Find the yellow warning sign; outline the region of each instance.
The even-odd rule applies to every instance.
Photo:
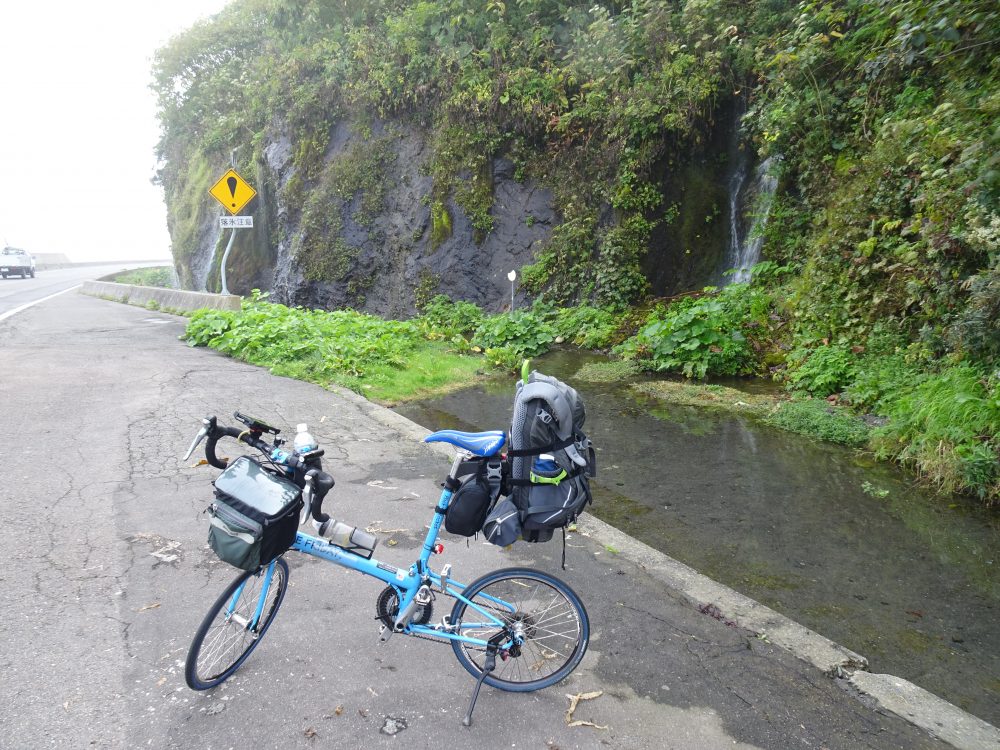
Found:
[[[239,211],[256,195],[256,191],[231,168],[220,179],[208,192],[223,205],[231,214],[235,214]]]

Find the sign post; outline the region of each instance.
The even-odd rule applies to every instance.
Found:
[[[222,294],[229,294],[226,276],[226,264],[237,230],[243,228],[253,228],[253,216],[239,216],[235,215],[256,196],[256,191],[233,169],[229,169],[213,186],[208,192],[232,215],[228,217],[220,217],[220,228],[231,228],[232,232],[222,259],[220,271],[222,290]]]

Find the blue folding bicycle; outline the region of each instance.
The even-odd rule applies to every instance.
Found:
[[[545,572],[528,568],[500,568],[465,585],[453,579],[450,563],[435,572],[430,565],[431,555],[441,551],[436,539],[460,477],[474,472],[476,463],[502,453],[506,435],[500,431],[470,433],[447,430],[427,435],[425,442],[446,442],[459,449],[444,486],[418,559],[403,569],[372,558],[374,543],[355,545],[341,535],[326,539],[332,522],[321,506],[335,480],[321,468],[322,448],[300,455],[282,450],[277,428],[238,412],[234,415],[246,428],[220,426],[214,416],[206,418],[185,459],[189,457],[204,438],[207,463],[224,470],[231,464],[215,454],[218,439],[231,436],[262,453],[254,465],[294,483],[302,492],[301,523],[310,518],[318,536],[295,532],[290,548],[380,580],[386,584],[375,605],[383,643],[396,633],[450,643],[459,663],[477,679],[463,724],[469,726],[482,683],[512,692],[531,692],[559,683],[577,667],[586,652],[590,633],[588,615],[578,596],[565,582]],[[196,632],[185,663],[186,682],[193,690],[205,690],[221,684],[240,667],[263,638],[278,612],[288,586],[289,567],[281,554],[237,576],[216,600]],[[433,603],[443,596],[455,600],[450,613],[433,622]],[[268,434],[274,435],[272,444],[261,438]]]

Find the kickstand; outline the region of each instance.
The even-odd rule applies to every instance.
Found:
[[[495,668],[496,662],[496,658],[499,648],[499,644],[505,637],[505,633],[501,632],[490,639],[487,648],[485,661],[483,669],[476,683],[466,716],[462,719],[462,724],[467,727],[471,726],[472,720],[472,715],[477,701],[481,686],[487,677]]]

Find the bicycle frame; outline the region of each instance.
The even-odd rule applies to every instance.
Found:
[[[442,590],[442,577],[430,569],[428,564],[453,492],[446,487],[442,492],[418,559],[405,570],[373,558],[368,559],[347,551],[322,538],[298,532],[292,549],[380,580],[394,587],[399,593],[399,612],[404,611],[413,601],[421,586],[427,582],[438,590]],[[407,635],[418,635],[443,640],[464,642],[477,647],[488,648],[488,641],[463,635],[461,629],[481,629],[484,622],[462,623],[459,627],[449,623],[446,627],[443,623],[435,626],[409,623],[400,632]],[[506,622],[462,595],[467,584],[453,583],[449,577],[445,585],[445,592],[481,614],[495,627],[504,628]],[[255,630],[263,611],[276,561],[272,561],[263,571],[263,579],[254,616],[246,626],[248,630]],[[513,613],[517,610],[514,604],[482,593],[482,597]],[[234,593],[229,609],[231,616],[246,584],[245,582]],[[460,454],[456,459],[450,474],[454,475],[464,457]],[[509,640],[498,647],[504,649],[513,645],[513,641]]]

